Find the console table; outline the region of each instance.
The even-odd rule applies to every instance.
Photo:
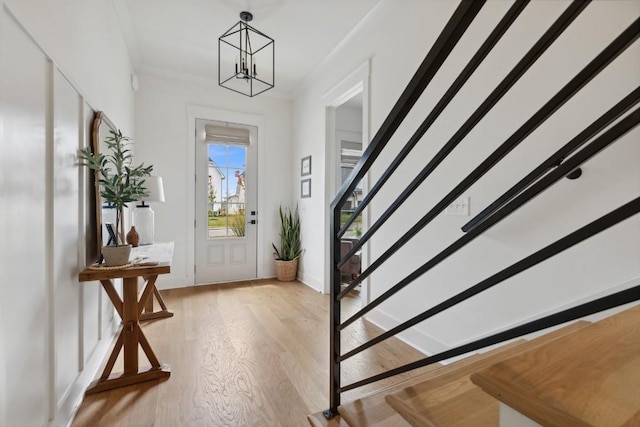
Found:
[[[100,281],[112,303],[122,320],[122,326],[115,345],[100,378],[91,383],[86,393],[91,394],[140,382],[170,377],[170,365],[160,363],[140,327],[139,321],[154,318],[169,317],[174,314],[168,311],[155,285],[158,275],[170,273],[170,269],[174,243],[162,243],[136,248],[132,251],[132,260],[137,260],[142,264],[158,263],[154,265],[136,265],[126,268],[112,270],[86,269],[79,274],[80,282]],[[152,366],[140,371],[138,363],[138,344],[142,348]],[[124,355],[124,373],[110,374],[117,358],[122,350]],[[145,308],[149,309],[149,302],[154,294],[163,308],[159,311],[142,313]],[[123,295],[121,300],[113,284],[113,279],[123,279]],[[138,277],[144,278],[142,293],[138,293]]]
[[[160,263],[171,263],[173,251],[173,242],[167,243],[158,243],[150,245],[144,245],[132,249],[131,260],[149,261],[157,261]],[[147,300],[144,311],[140,316],[140,321],[150,320],[171,317],[175,314],[168,309],[161,295],[154,284],[152,293]],[[162,309],[154,312],[154,296]],[[146,283],[149,279],[147,276],[142,276]]]

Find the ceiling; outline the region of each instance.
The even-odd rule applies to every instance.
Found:
[[[381,0],[117,0],[113,0],[132,61],[137,71],[191,80],[209,81],[218,84],[218,38],[240,20],[239,13],[245,9],[255,15],[251,25],[275,40],[276,74],[276,87],[269,92],[270,96],[291,97],[307,75],[333,51]]]

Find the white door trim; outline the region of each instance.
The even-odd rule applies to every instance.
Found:
[[[258,127],[257,150],[257,175],[258,179],[257,192],[257,218],[259,222],[265,206],[263,184],[265,180],[264,174],[265,168],[263,163],[264,159],[261,148],[266,140],[265,135],[265,117],[258,115],[231,111],[208,107],[187,105],[187,170],[185,186],[187,190],[187,219],[195,225],[195,146],[196,142],[195,133],[195,119],[201,119],[244,124]],[[188,280],[193,286],[195,283],[195,275],[193,269],[195,265],[195,227],[191,226],[187,236],[187,254]],[[257,278],[265,277],[264,254],[265,239],[264,232],[265,227],[258,227],[257,234]]]
[[[330,293],[330,266],[331,258],[329,253],[331,229],[329,207],[335,194],[337,171],[336,161],[339,157],[336,147],[335,126],[335,109],[358,93],[362,93],[363,102],[362,139],[364,150],[369,142],[369,90],[370,60],[367,60],[322,97],[325,107],[325,203],[327,207],[325,215],[324,234],[324,243],[325,247],[324,256],[324,293]],[[362,285],[362,304],[366,305],[369,301],[369,279],[366,279]],[[364,268],[369,265],[369,257],[368,244],[365,244],[362,250],[362,267]],[[363,226],[368,229],[368,206],[363,213]],[[363,188],[366,193],[368,189],[368,180],[366,175],[363,181]]]

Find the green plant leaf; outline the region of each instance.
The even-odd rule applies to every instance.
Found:
[[[122,131],[110,131],[111,135],[105,139],[108,153],[94,153],[89,146],[79,150],[80,166],[87,167],[95,172],[100,188],[100,196],[116,210],[116,234],[119,235],[119,220],[122,216],[124,207],[128,203],[140,200],[147,193],[144,184],[144,178],[150,175],[153,169],[152,165],[146,167],[142,164],[135,167],[131,165],[133,158],[131,151],[127,146],[130,138],[122,135]]]
[[[281,205],[279,209],[280,225],[280,249],[277,248],[275,244],[272,243],[276,259],[286,261],[296,259],[302,254],[301,243],[300,220],[298,208],[297,206],[293,212],[287,207],[283,208]]]

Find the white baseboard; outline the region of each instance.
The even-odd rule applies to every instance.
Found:
[[[180,288],[194,286],[193,281],[193,276],[189,277],[175,277],[171,274],[166,275],[159,275],[156,284],[157,290]]]
[[[299,271],[298,273],[297,280],[303,283],[313,289],[319,292],[324,292],[323,282],[317,278]]]
[[[99,341],[86,365],[84,370],[80,372],[73,384],[69,388],[67,395],[58,409],[53,421],[50,425],[52,427],[70,427],[75,416],[83,400],[85,391],[91,382],[96,376],[110,349],[118,329],[117,324],[121,320],[115,315],[107,330],[114,331],[110,336],[105,337]]]
[[[160,275],[156,283],[156,287],[160,290],[172,289],[190,287],[194,286],[193,281],[193,277],[190,278],[186,277],[173,277],[169,275],[164,276]],[[319,292],[323,292],[323,286],[322,281],[312,276],[306,275],[302,272],[298,272],[297,279],[301,282],[313,289]],[[276,277],[272,275],[270,276],[259,277],[256,279],[267,279]]]
[[[640,284],[640,277],[637,277],[621,284],[613,286],[604,290],[594,293],[566,304],[561,305],[525,319],[492,331],[483,336],[489,336],[538,319],[594,300],[629,288]],[[584,320],[595,322],[619,312],[639,303],[635,302],[611,309],[585,317]],[[563,326],[562,324],[554,327],[545,329],[525,336],[523,338],[531,339],[548,333]],[[482,351],[486,351],[484,348]]]
[[[427,355],[432,355],[447,350],[448,347],[434,338],[427,335],[413,328],[410,328],[395,336],[400,340]],[[365,319],[386,331],[397,326],[402,322],[376,309],[372,309],[369,313],[365,315]]]
[[[495,330],[482,336],[488,336],[563,310],[618,292],[640,284],[640,277],[638,277],[623,283],[563,305],[551,309],[540,314]],[[433,355],[452,348],[447,345],[428,335],[411,327],[397,335],[399,339],[427,355]],[[374,309],[364,317],[369,321],[386,331],[397,326],[402,322],[376,309]],[[636,302],[585,317],[585,320],[595,322],[603,318],[610,316],[627,308],[630,306],[640,304]],[[553,328],[546,329],[526,336],[524,337],[530,339],[548,333],[554,329],[562,327],[562,324]],[[469,355],[462,355],[462,356],[442,361],[443,364],[448,364],[460,359],[467,357]],[[478,350],[478,352],[485,352],[495,347],[503,345],[504,343]],[[463,344],[462,342],[455,345]]]

